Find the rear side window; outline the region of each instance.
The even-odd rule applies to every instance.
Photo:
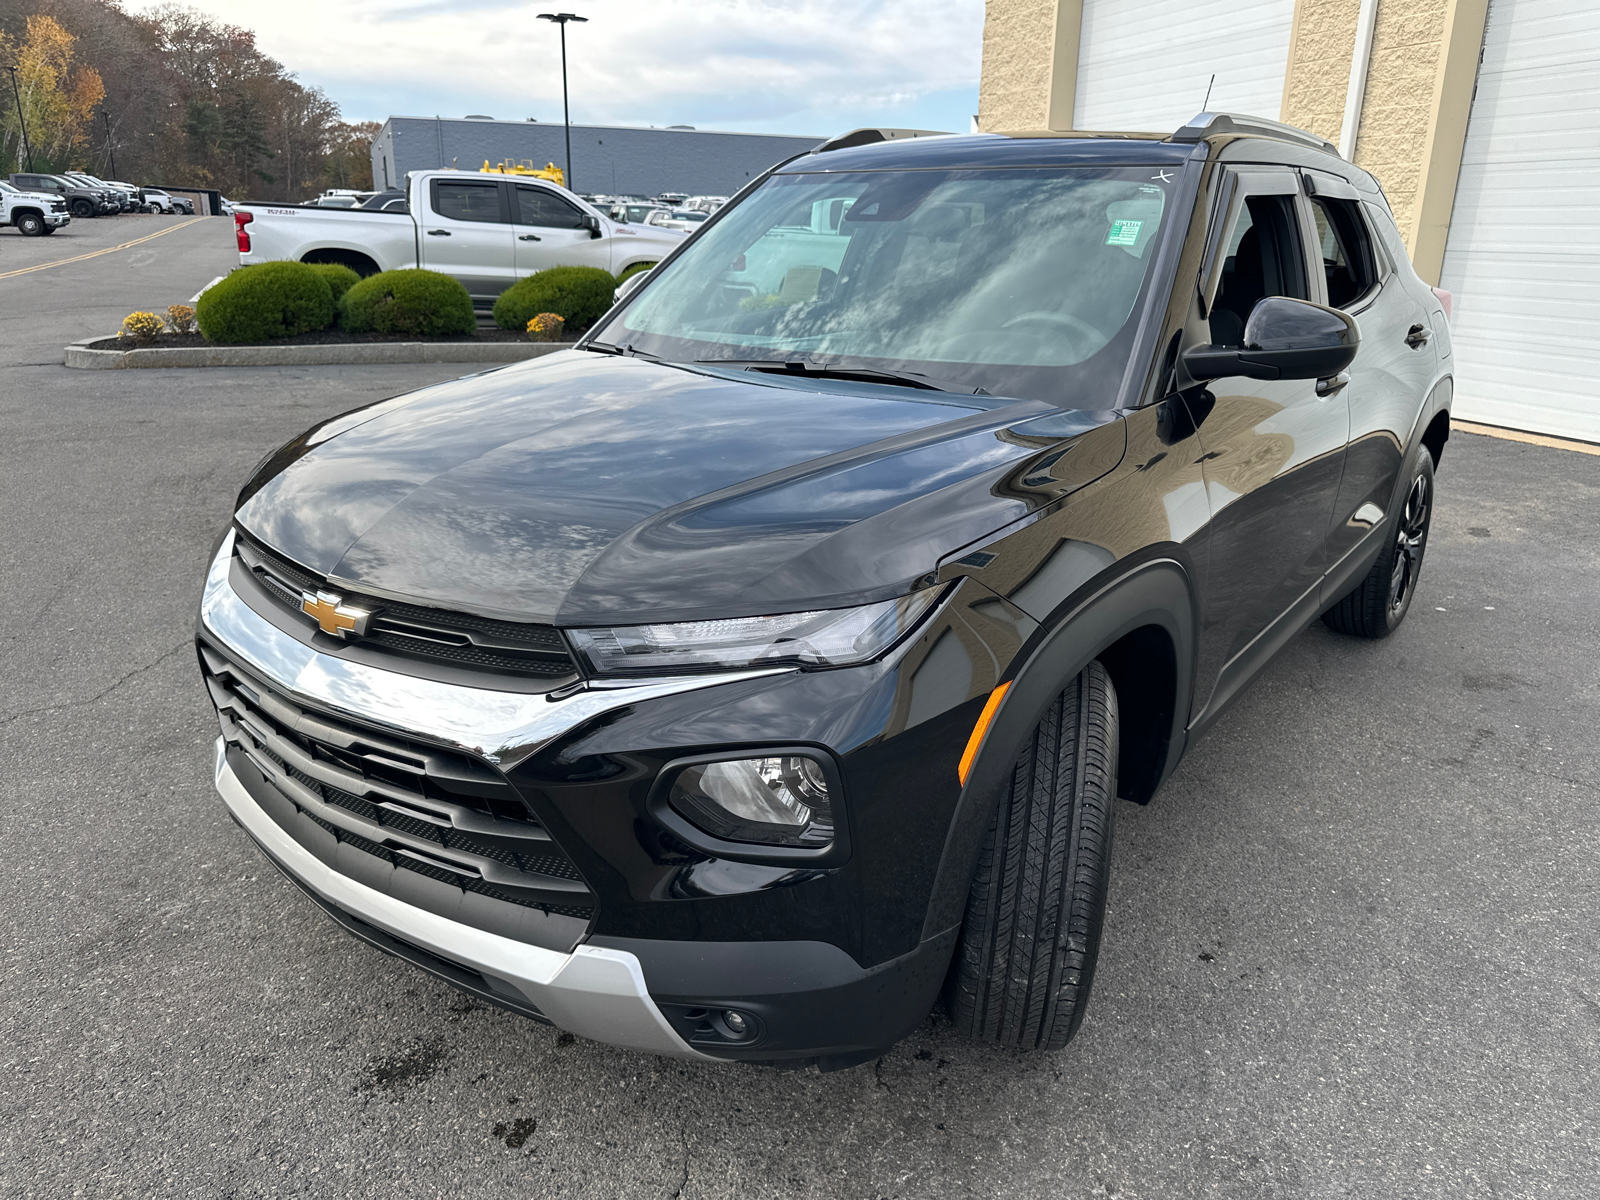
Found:
[[[453,220],[472,222],[497,223],[502,222],[499,185],[490,181],[485,183],[442,180],[434,180],[433,185],[433,203],[435,211],[441,216]]]
[[[577,228],[581,226],[583,214],[575,207],[561,198],[542,189],[519,185],[517,189],[515,218],[519,224],[555,228]]]
[[[1311,201],[1328,293],[1328,303],[1333,307],[1340,308],[1354,302],[1378,284],[1378,276],[1371,236],[1359,211],[1359,203],[1349,200],[1319,197]]]

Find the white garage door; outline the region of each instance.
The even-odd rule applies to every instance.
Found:
[[[1073,126],[1081,130],[1174,131],[1204,109],[1279,119],[1295,0],[1084,0]],[[1206,92],[1213,72],[1216,79],[1207,105]]]
[[[1440,285],[1454,293],[1456,414],[1466,419],[1600,442],[1600,7],[1588,0],[1492,0]]]

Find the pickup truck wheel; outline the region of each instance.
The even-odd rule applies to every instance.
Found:
[[[48,228],[42,217],[33,213],[24,213],[15,217],[14,222],[16,227],[23,236],[32,237],[40,236],[47,232]]]
[[[86,199],[77,199],[72,202],[71,211],[72,215],[80,219],[88,219],[98,215],[95,205]]]
[[[1434,494],[1434,465],[1431,453],[1423,451],[1414,470],[1385,551],[1381,554],[1363,581],[1323,615],[1323,622],[1336,632],[1373,639],[1385,638],[1403,623],[1417,586],[1431,522]]]
[[[1085,1012],[1097,958],[1106,899],[1114,815],[1118,745],[1118,710],[1114,686],[1103,667],[1094,661],[1052,703],[1013,768],[1011,782],[986,839],[972,885],[960,943],[947,987],[947,1007],[955,1025],[967,1034],[1016,1048],[1050,1050],[1064,1046],[1076,1033]]]

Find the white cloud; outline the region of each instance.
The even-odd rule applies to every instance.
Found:
[[[567,28],[574,123],[697,124],[705,127],[827,134],[862,123],[924,124],[941,117],[943,127],[963,130],[976,102],[983,9],[982,0],[950,0],[935,4],[896,0],[579,0],[569,8],[590,20]],[[352,119],[381,119],[392,114],[488,115],[558,121],[562,115],[558,30],[537,18],[539,4],[409,0],[202,0],[204,12],[256,31],[258,44],[306,82],[324,89]],[[134,0],[133,8],[151,7],[156,0]]]

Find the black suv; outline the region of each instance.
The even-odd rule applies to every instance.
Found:
[[[34,173],[12,173],[8,181],[19,190],[35,192],[50,192],[61,196],[74,218],[86,219],[116,211],[116,207],[102,189],[91,187],[65,176]]]
[[[1405,618],[1426,546],[1435,468],[1448,433],[1450,343],[1440,298],[1415,275],[1377,182],[1309,133],[1208,113],[1170,137],[854,133],[773,169],[707,221],[569,351],[417,391],[324,422],[273,453],[256,470],[212,559],[197,627],[204,680],[220,717],[214,780],[234,818],[278,866],[347,931],[488,1001],[589,1037],[668,1055],[844,1067],[879,1054],[918,1025],[941,994],[958,1028],[1014,1047],[1060,1047],[1082,1021],[1100,936],[1116,796],[1146,804],[1189,746],[1282,646],[1318,616],[1339,632],[1383,638]]]

